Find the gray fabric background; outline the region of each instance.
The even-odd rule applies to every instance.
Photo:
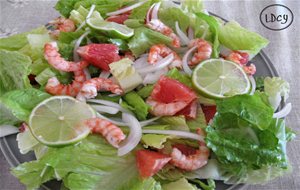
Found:
[[[265,50],[278,72],[280,76],[287,80],[291,86],[290,101],[293,105],[292,113],[287,117],[287,124],[299,134],[300,130],[299,126],[300,122],[300,71],[299,59],[300,57],[300,24],[299,20],[300,16],[300,0],[289,0],[281,1],[271,0],[251,1],[241,0],[231,1],[219,0],[217,1],[204,1],[208,10],[217,14],[227,19],[234,19],[243,26],[261,34],[270,40],[270,44]],[[26,31],[44,24],[54,18],[59,14],[52,8],[55,4],[56,0],[0,0],[0,36],[5,36]],[[243,190],[300,190],[300,135],[294,141],[288,144],[288,153],[293,169],[293,173],[270,182],[264,186],[260,185],[248,186]],[[267,6],[275,3],[279,3],[285,5],[291,9],[294,14],[294,21],[290,27],[281,31],[272,31],[263,27],[259,20],[259,15],[262,9]],[[21,190],[25,189],[9,172],[9,166],[1,152],[0,154],[0,189],[5,190]]]

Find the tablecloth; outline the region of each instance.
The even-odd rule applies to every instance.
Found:
[[[290,83],[291,89],[289,101],[293,103],[293,109],[291,113],[287,118],[287,125],[300,134],[300,69],[300,10],[300,1],[294,0],[286,0],[282,1],[270,0],[253,1],[247,0],[236,0],[232,1],[222,0],[217,0],[213,1],[204,1],[207,10],[217,14],[222,17],[230,20],[233,19],[240,23],[243,26],[259,33],[271,41],[265,51],[273,63],[280,76],[287,80]],[[0,37],[5,36],[30,30],[46,23],[50,20],[57,17],[58,13],[52,8],[56,2],[55,0],[0,0]],[[293,167],[293,173],[282,177],[263,185],[254,185],[243,187],[244,190],[300,190],[300,135],[298,135],[294,141],[288,144],[287,152]],[[260,23],[259,15],[264,8],[272,4],[282,4],[288,7],[294,13],[294,22],[287,28],[280,31],[273,31],[266,28]],[[21,190],[26,189],[9,172],[9,166],[0,152],[0,189],[5,190]]]

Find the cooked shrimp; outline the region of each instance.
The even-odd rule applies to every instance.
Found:
[[[167,46],[163,44],[159,44],[157,45],[153,45],[150,49],[150,51],[148,57],[148,62],[151,64],[155,64],[161,56],[162,58],[166,57],[171,54],[175,55],[173,61],[170,66],[172,68],[176,67],[178,68],[182,68],[182,61],[178,54],[174,51],[167,47]]]
[[[177,167],[185,170],[190,171],[198,169],[202,167],[207,164],[208,158],[210,153],[209,150],[204,142],[199,142],[199,150],[196,150],[194,154],[188,155],[183,154],[178,148],[173,147],[171,155],[171,163]],[[204,137],[204,132],[202,129],[198,129],[197,131],[199,135],[203,135]]]
[[[169,103],[164,103],[153,100],[150,96],[145,102],[151,106],[151,110],[150,111],[153,115],[158,116],[170,116],[174,115],[178,112],[184,108],[188,105],[186,102],[182,101],[175,102]]]
[[[81,71],[75,71],[74,74],[74,79],[72,83],[67,85],[61,84],[57,78],[55,77],[53,77],[49,79],[45,88],[45,90],[49,93],[53,95],[66,95],[76,97],[79,92],[83,85],[83,84],[86,80],[86,76],[83,70],[79,70]]]
[[[135,57],[131,51],[127,51],[123,54],[125,55],[121,57],[124,58],[128,58],[133,61],[135,61]]]
[[[109,91],[115,94],[117,94],[119,95],[123,93],[123,91],[121,87],[117,84],[113,84],[115,83],[110,79],[102,78],[93,78],[84,82],[84,83],[77,96],[77,99],[83,101],[86,99],[88,99],[93,98],[97,96],[97,91],[103,90],[104,91]]]
[[[67,19],[65,18],[60,17],[56,19],[48,23],[53,26],[55,30],[51,31],[50,34],[52,37],[57,38],[62,30],[62,32],[71,32],[75,31],[76,27],[74,22],[70,19]]]
[[[237,63],[241,65],[243,65],[247,64],[247,63],[249,60],[249,54],[247,53],[235,51],[231,52],[226,58],[226,60],[229,60],[233,62]]]
[[[250,64],[249,66],[245,65],[248,63],[249,59],[249,54],[247,53],[235,51],[234,51],[228,55],[225,59],[236,63],[239,64],[248,75],[254,75],[256,72],[256,68],[254,64]]]
[[[190,48],[195,46],[199,47],[197,49],[197,51],[193,56],[189,63],[191,66],[199,64],[202,61],[210,58],[212,53],[212,47],[208,41],[198,38],[193,40],[189,43],[189,46]]]
[[[88,63],[85,61],[78,62],[78,63],[67,61],[61,57],[60,53],[58,51],[58,47],[56,42],[49,42],[51,43],[46,43],[44,47],[44,56],[45,58],[48,62],[50,64],[56,69],[61,71],[70,72],[78,71],[88,66]]]
[[[180,40],[178,36],[174,33],[172,29],[164,24],[164,23],[157,19],[152,19],[150,22],[146,23],[146,27],[147,26],[151,29],[161,33],[171,38],[172,39],[172,43],[173,47],[180,47]]]
[[[113,146],[117,148],[119,147],[119,143],[123,140],[124,140],[126,136],[120,128],[108,121],[100,118],[93,118],[85,121],[85,125],[86,125],[90,128],[92,133],[95,133],[100,134]]]

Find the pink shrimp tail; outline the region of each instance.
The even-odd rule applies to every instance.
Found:
[[[209,42],[205,41],[206,40],[200,39],[199,38],[191,41],[189,45],[190,48],[196,46],[198,47],[196,52],[189,63],[189,65],[196,65],[205,60],[210,58],[212,53],[212,47]]]
[[[86,119],[85,124],[91,129],[92,133],[100,134],[101,135],[113,146],[117,148],[119,147],[119,143],[125,139],[126,137],[122,130],[121,129],[110,122],[106,120],[99,118],[93,118],[88,120],[87,121]]]

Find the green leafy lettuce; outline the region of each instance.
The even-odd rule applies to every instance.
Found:
[[[178,180],[177,181],[166,184],[163,185],[163,190],[197,190],[199,189],[195,186],[189,183],[185,178],[182,178]]]
[[[147,85],[138,90],[138,92],[137,92],[139,96],[143,97],[141,98],[146,98],[150,96],[153,90],[154,86],[153,84],[149,84],[151,85]]]
[[[29,116],[33,108],[39,103],[45,99],[50,97],[50,95],[45,92],[32,88],[26,88],[28,89],[18,90],[14,90],[6,93],[2,96],[0,98],[0,104],[3,109],[4,110],[2,111],[7,110],[7,111],[2,113],[6,113],[8,111],[14,116],[15,116],[16,120],[9,121],[10,117],[1,114],[0,124],[15,124],[21,121],[28,121]]]
[[[203,1],[201,0],[181,0],[181,5],[183,10],[187,10],[189,12],[193,13],[197,13],[203,10],[204,8]]]
[[[123,98],[126,102],[132,109],[131,111],[133,111],[139,120],[145,120],[148,114],[149,106],[149,105],[145,103],[145,102],[136,92],[132,91],[123,96]]]
[[[27,189],[36,189],[43,183],[52,179],[58,179],[63,181],[64,186],[72,190],[91,189],[114,190],[128,189],[135,190],[161,190],[159,183],[152,178],[144,180],[139,178],[135,162],[134,154],[130,154],[122,157],[117,156],[117,150],[106,142],[103,138],[97,135],[90,135],[79,144],[60,148],[49,148],[47,152],[38,160],[24,163],[12,169],[12,174],[18,178],[22,183],[26,185]]]
[[[187,74],[183,73],[181,73],[178,69],[174,68],[169,71],[168,72],[166,75],[167,76],[170,78],[174,79],[184,84],[189,87],[192,87],[192,84],[191,79]]]
[[[188,16],[179,8],[172,7],[172,8],[163,9],[159,11],[159,17],[162,22],[173,29],[173,31],[176,31],[175,24],[177,21],[179,25],[179,26],[182,31],[186,31],[190,23],[190,20]]]
[[[134,36],[130,39],[128,44],[129,48],[133,53],[136,56],[138,56],[146,52],[152,46],[156,44],[170,44],[172,40],[172,39],[160,33],[144,27],[139,27],[134,30]]]
[[[219,40],[221,44],[232,50],[242,50],[248,52],[251,56],[252,57],[257,54],[260,50],[268,45],[269,41],[258,34],[254,32],[248,30],[240,26],[237,22],[233,21],[231,21],[221,26],[219,32]]]
[[[31,86],[29,81],[28,76],[30,72],[31,59],[29,57],[22,54],[18,52],[12,51],[0,50],[0,58],[1,56],[0,65],[0,96],[9,91],[17,89],[23,89],[27,88]]]

